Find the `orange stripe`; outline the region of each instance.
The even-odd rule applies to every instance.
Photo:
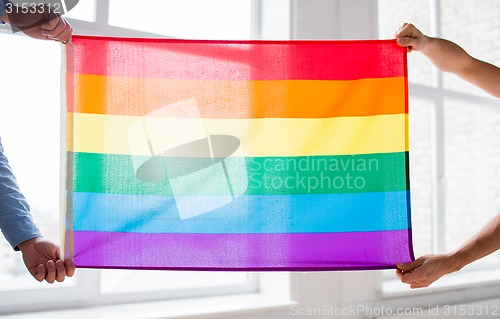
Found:
[[[184,100],[195,97],[201,116],[205,118],[321,118],[351,116],[361,116],[405,113],[405,77],[367,79],[344,81],[279,80],[267,81],[191,80],[179,80],[89,75],[75,75],[75,112],[101,114],[143,116],[161,107]],[[183,117],[182,113],[174,116]]]

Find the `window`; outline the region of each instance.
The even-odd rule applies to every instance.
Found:
[[[500,126],[500,102],[452,74],[445,74],[435,69],[422,53],[409,53],[410,111],[410,155],[414,241],[416,255],[449,251],[457,248],[500,210],[500,186],[498,164],[500,157],[498,130]],[[475,57],[500,66],[500,32],[500,2],[493,0],[473,0],[469,1],[435,0],[416,1],[406,0],[378,0],[379,34],[381,38],[391,38],[403,22],[411,22],[426,34],[450,39],[460,45]],[[476,268],[492,263],[498,265],[500,261],[500,252],[470,266]]]
[[[23,191],[29,202],[36,222],[45,237],[59,243],[60,149],[61,116],[60,103],[60,46],[53,42],[32,40],[20,35],[11,35],[7,27],[0,31],[0,39],[3,48],[10,48],[0,51],[0,58],[4,61],[2,69],[2,107],[0,111],[0,134],[8,157]],[[51,285],[38,283],[26,271],[20,253],[14,253],[3,237],[0,241],[0,255],[2,266],[0,277],[0,313],[60,307],[64,299],[65,306],[78,305],[84,299],[86,304],[97,304],[236,293],[257,291],[257,275],[243,272],[197,272],[94,270],[79,269],[76,276],[63,284]],[[174,37],[247,39],[251,38],[253,0],[218,0],[208,7],[205,1],[144,1],[140,3],[149,9],[138,16],[137,1],[80,0],[76,8],[68,13],[76,34],[120,35],[133,37],[162,35]],[[150,20],[151,15],[162,11],[170,13],[163,15],[159,14],[156,27]],[[171,23],[162,23],[167,17]]]
[[[182,38],[213,39],[249,39],[251,35],[251,14],[252,0],[214,0],[210,1],[202,0],[167,1],[163,0],[150,0],[139,5],[137,1],[131,0],[110,0],[110,9],[109,24],[113,26],[132,28],[142,31]]]
[[[68,18],[74,19],[91,22],[95,21],[96,15],[95,16],[96,10],[96,0],[79,0],[78,4],[64,16]]]
[[[430,0],[415,1],[401,0],[403,1],[383,0],[378,0],[379,38],[393,38],[396,31],[404,22],[411,22],[419,28],[423,32],[427,34],[431,33],[431,27]],[[412,54],[409,58],[409,79],[414,83],[427,85],[432,82],[432,74],[431,63],[422,54]]]
[[[60,48],[52,43],[31,40],[26,37],[16,36],[9,34],[0,34],[1,45],[10,49],[0,51],[2,61],[11,61],[2,65],[2,75],[4,79],[2,85],[2,105],[0,119],[0,132],[5,151],[23,192],[28,200],[35,220],[45,237],[59,243],[59,213],[60,131],[60,100],[59,70],[60,64]],[[0,245],[2,265],[7,265],[7,271],[3,270],[0,279],[0,289],[34,288],[41,286],[27,273],[19,253],[13,253],[9,244],[2,238]],[[31,70],[37,70],[36,74]]]

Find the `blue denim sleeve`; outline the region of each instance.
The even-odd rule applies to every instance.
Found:
[[[41,237],[41,233],[34,223],[30,213],[28,204],[24,196],[20,190],[16,179],[11,169],[6,156],[4,154],[4,150],[0,139],[0,229],[7,240],[15,250],[18,250],[17,245],[32,238]]]
[[[0,16],[2,16],[6,9],[4,0],[0,0]]]

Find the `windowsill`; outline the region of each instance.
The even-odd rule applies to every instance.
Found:
[[[271,295],[255,293],[231,296],[225,296],[191,299],[175,300],[107,306],[87,308],[77,308],[73,309],[43,312],[16,314],[2,316],[2,319],[64,319],[68,318],[77,319],[100,318],[113,319],[117,318],[124,319],[142,319],[203,318],[211,317],[218,318],[225,316],[229,318],[239,315],[252,314],[256,314],[273,311],[289,311],[291,305],[296,303],[290,300]]]
[[[384,299],[428,294],[460,289],[500,285],[500,273],[499,269],[466,270],[444,276],[427,288],[421,289],[410,289],[408,285],[402,283],[398,280],[383,280],[382,285],[381,294]]]

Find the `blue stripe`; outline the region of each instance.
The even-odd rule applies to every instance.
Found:
[[[228,204],[198,216],[181,220],[173,196],[157,196],[87,193],[73,193],[74,223],[74,231],[133,232],[146,233],[298,233],[380,231],[387,230],[403,230],[409,228],[408,211],[409,191],[345,194],[276,195],[243,195],[234,200],[226,197]],[[222,196],[197,197],[193,196],[185,196],[181,198],[194,206],[216,207]]]

